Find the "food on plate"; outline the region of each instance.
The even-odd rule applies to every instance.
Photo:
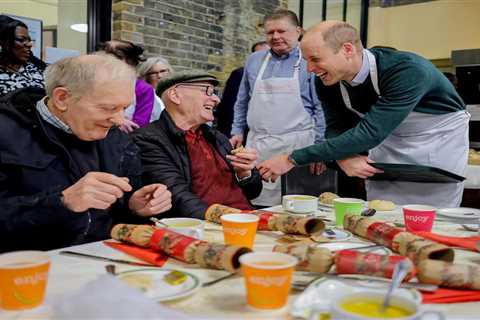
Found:
[[[480,152],[478,151],[473,150],[475,149],[471,149],[469,150],[468,159],[468,164],[471,165],[480,165]]]
[[[372,200],[368,202],[368,205],[369,209],[374,209],[378,211],[391,211],[395,209],[395,203],[391,201],[385,200]]]
[[[333,200],[340,197],[336,194],[331,192],[323,192],[323,193],[319,195],[319,201],[324,204],[328,204],[333,205]]]
[[[237,148],[236,148],[231,151],[231,154],[235,155],[240,152],[244,151],[246,149],[242,146],[241,146]]]
[[[351,301],[347,301],[340,304],[340,308],[350,313],[355,315],[360,316],[371,318],[385,319],[392,318],[401,318],[408,317],[414,314],[409,310],[400,306],[390,305],[383,310],[381,301],[368,299],[365,298]]]
[[[146,292],[151,288],[152,288],[153,283],[153,279],[152,275],[139,273],[134,273],[136,274],[128,274],[120,277],[120,279],[126,283],[129,286],[140,290]]]
[[[184,273],[180,271],[176,270],[174,270],[165,275],[163,279],[169,284],[175,286],[173,285],[177,285],[181,284],[187,280],[188,276]]]

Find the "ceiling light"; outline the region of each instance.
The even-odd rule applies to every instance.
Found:
[[[86,24],[73,24],[69,27],[73,30],[78,32],[87,33],[88,31],[88,25]]]

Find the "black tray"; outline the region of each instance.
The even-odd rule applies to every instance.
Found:
[[[368,179],[373,180],[405,181],[414,182],[443,183],[456,183],[464,181],[465,177],[460,176],[445,170],[434,167],[420,165],[402,164],[380,163],[370,163],[374,167],[383,170],[385,173],[378,173]]]

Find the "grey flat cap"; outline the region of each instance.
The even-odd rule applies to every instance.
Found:
[[[156,94],[160,97],[164,91],[173,86],[177,84],[184,83],[208,82],[216,86],[220,83],[219,82],[216,77],[206,72],[200,71],[183,71],[179,72],[175,72],[161,79],[158,84],[156,90]]]

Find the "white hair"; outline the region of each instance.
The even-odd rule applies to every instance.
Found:
[[[156,57],[152,57],[141,63],[137,68],[137,73],[138,77],[144,79],[144,81],[147,74],[156,64],[160,63],[164,65],[169,71],[171,73],[175,72],[169,63],[165,58],[158,56]]]
[[[96,85],[98,85],[97,81],[108,82],[114,80],[122,80],[131,81],[134,86],[136,77],[134,68],[128,65],[124,62],[110,55],[99,53],[84,55],[76,57],[71,57],[62,59],[48,66],[44,73],[45,85],[47,96],[52,97],[53,90],[58,87],[66,87],[74,97],[78,98],[88,92],[92,92]]]

